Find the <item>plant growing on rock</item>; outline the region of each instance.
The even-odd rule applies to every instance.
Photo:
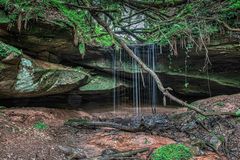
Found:
[[[45,123],[41,121],[36,122],[33,126],[33,128],[34,128],[40,131],[46,130],[48,127],[49,126]]]
[[[161,147],[155,150],[151,157],[151,160],[190,160],[193,156],[191,152],[190,148],[189,148],[182,144],[170,144]]]

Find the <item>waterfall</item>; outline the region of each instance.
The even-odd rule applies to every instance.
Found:
[[[113,78],[114,83],[112,84],[114,85],[113,88],[113,109],[115,115],[116,109],[116,94],[117,88],[115,87],[117,83],[117,79],[116,74],[117,70],[116,69],[116,56],[117,52],[114,52],[114,54],[112,54],[112,64]]]
[[[151,103],[152,107],[152,112],[155,113],[156,113],[156,106],[157,100],[156,95],[157,97],[156,92],[156,84],[155,80],[151,77],[152,89],[152,105]],[[150,45],[150,49],[149,47],[150,51],[147,53],[151,55],[151,64],[149,64],[149,65],[153,71],[156,71],[156,66],[155,62],[156,64],[155,57],[155,45]]]
[[[132,83],[133,83],[132,87],[133,85],[133,105],[135,109],[135,112],[138,116],[141,112],[141,107],[140,109],[141,103],[141,85],[140,72],[140,68],[137,63],[133,58],[132,60],[133,76]],[[136,55],[139,56],[140,56],[140,51],[138,47],[135,47],[133,50]]]
[[[133,107],[133,111],[136,115],[140,115],[142,111],[141,112],[141,107],[145,105],[150,105],[153,113],[156,113],[156,110],[158,102],[158,92],[156,83],[154,79],[150,75],[143,71],[141,67],[137,63],[136,61],[128,56],[127,55],[124,50],[119,50],[121,51],[115,53],[112,57],[112,62],[113,78],[115,86],[121,81],[127,81],[132,86],[129,92],[125,91],[123,92],[117,88],[114,88],[113,93],[113,109],[115,113],[116,107],[121,104],[122,105],[130,104],[131,103]],[[129,46],[139,58],[140,57],[144,63],[150,67],[154,71],[156,71],[158,58],[158,54],[162,54],[162,47],[155,44],[151,44],[147,45],[135,45]],[[127,103],[126,98],[122,100],[122,95],[125,95],[128,94],[129,98]],[[124,75],[127,71],[131,74],[130,81],[128,75]],[[129,62],[131,64],[128,66]]]
[[[154,113],[156,113],[157,99],[157,88],[155,80],[153,79],[151,75],[148,74],[148,82],[149,86],[148,90],[149,96],[149,101],[151,105],[152,111]],[[156,50],[156,46],[155,44],[151,44],[148,46],[147,53],[147,65],[154,71],[156,71],[156,55],[157,57]],[[161,50],[160,53],[162,52]]]

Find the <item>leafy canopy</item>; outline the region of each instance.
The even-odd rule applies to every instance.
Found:
[[[239,14],[240,3],[239,0],[226,0],[222,1],[212,0],[205,0],[191,1],[187,2],[183,0],[133,0],[131,1],[121,0],[39,0],[0,0],[0,4],[8,14],[8,17],[11,21],[10,26],[16,24],[21,25],[21,22],[26,22],[32,19],[39,19],[46,22],[60,25],[62,27],[67,27],[73,29],[74,44],[78,45],[80,54],[84,54],[86,49],[85,44],[90,45],[111,46],[116,43],[112,37],[96,22],[92,16],[92,13],[96,14],[106,21],[112,30],[127,42],[133,43],[139,40],[146,43],[159,43],[163,45],[170,44],[177,39],[183,39],[192,40],[199,37],[205,39],[219,31],[222,25],[217,20],[223,21],[235,27],[239,27],[239,23],[235,21]]]

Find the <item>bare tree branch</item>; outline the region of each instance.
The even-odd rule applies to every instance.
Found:
[[[223,24],[224,27],[230,31],[236,32],[240,32],[240,28],[234,28],[230,27],[227,23],[218,19],[217,20],[218,22],[222,24]]]

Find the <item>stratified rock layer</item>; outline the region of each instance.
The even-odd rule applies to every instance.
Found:
[[[78,48],[73,45],[73,40],[72,33],[66,28],[46,22],[42,22],[30,21],[26,30],[22,30],[20,34],[15,26],[8,30],[7,19],[2,20],[0,27],[0,40],[8,44],[23,50],[23,53],[34,59],[39,59],[45,61],[72,67],[80,66],[84,69],[88,68],[88,72],[92,77],[86,86],[78,85],[74,87],[68,87],[60,92],[50,92],[49,94],[63,93],[75,88],[74,92],[81,95],[98,94],[103,94],[112,92],[114,88],[126,88],[131,87],[135,72],[141,74],[141,83],[143,78],[148,79],[147,73],[134,65],[126,53],[119,54],[108,48],[101,48],[97,46],[87,46],[84,60]],[[211,43],[207,44],[208,50],[196,50],[194,47],[188,51],[179,45],[177,56],[170,56],[169,47],[158,48],[155,54],[156,63],[155,66],[155,71],[163,82],[164,86],[172,88],[174,93],[185,96],[196,97],[204,97],[225,94],[240,93],[240,77],[239,75],[240,65],[239,43],[237,38],[227,38],[218,35],[212,38]],[[149,46],[147,45],[139,48],[141,53],[139,55],[146,63],[148,54],[147,53]],[[207,51],[212,65],[205,66],[205,56]],[[23,59],[20,65],[27,67],[28,63]],[[117,62],[113,63],[114,54],[118,54]],[[118,75],[119,80],[114,80],[113,75],[114,73]],[[51,76],[59,76],[57,72],[51,72]],[[68,73],[64,73],[64,77],[69,77]],[[48,95],[48,93],[42,93],[41,95]],[[34,88],[30,88],[26,89],[29,91]],[[21,97],[20,93],[17,97]],[[135,46],[130,46],[134,49]],[[1,64],[0,68],[4,67]],[[19,78],[22,77],[20,73]],[[54,83],[47,83],[50,85]],[[19,70],[23,72],[25,70]],[[16,88],[21,89],[21,87]]]
[[[34,97],[46,95],[50,95],[68,92],[77,87],[83,85],[87,83],[89,78],[88,74],[84,72],[59,65],[54,64],[33,59],[25,55],[19,50],[3,43],[1,43],[0,46],[1,50],[0,59],[0,97],[12,97]]]

